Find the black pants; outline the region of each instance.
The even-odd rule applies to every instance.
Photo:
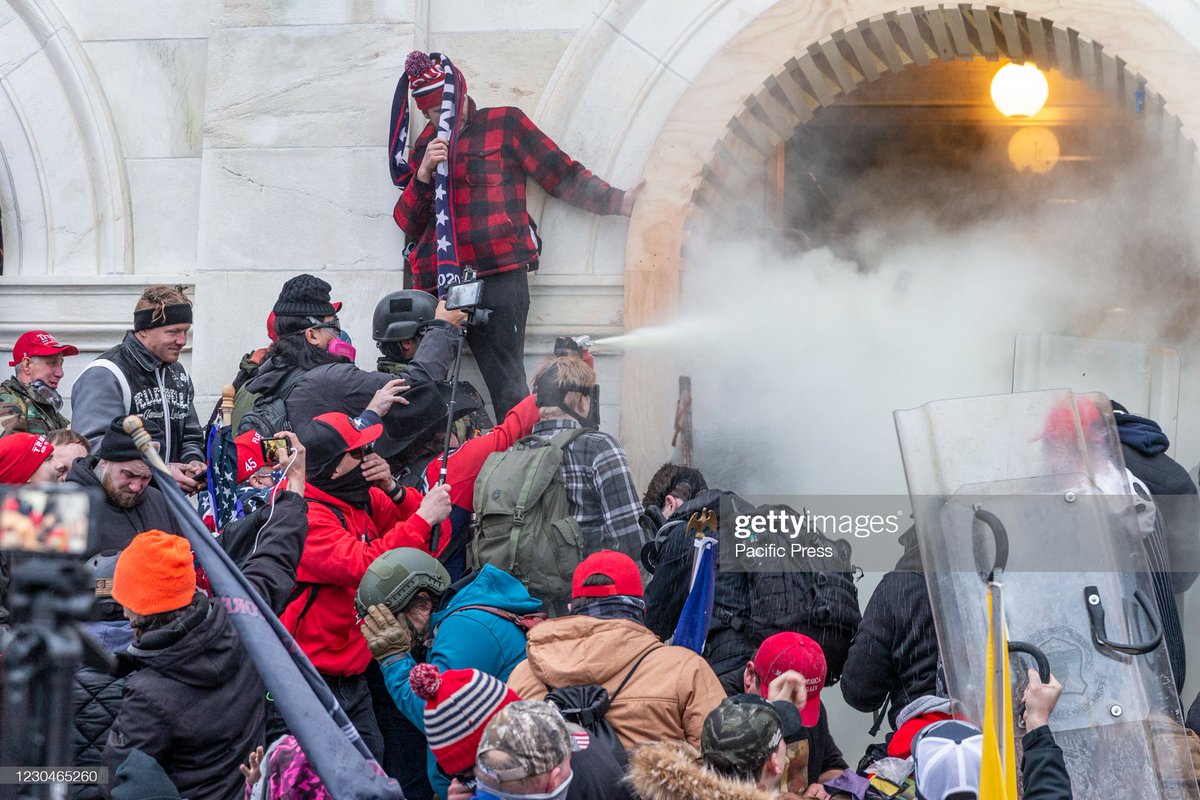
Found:
[[[382,671],[374,660],[367,668],[366,677],[373,699],[375,715],[383,738],[385,755],[381,765],[386,773],[400,782],[406,800],[432,800],[434,794],[426,773],[427,744],[425,735],[402,714],[388,692]]]
[[[530,393],[524,366],[524,349],[526,322],[529,306],[528,276],[524,267],[483,278],[482,306],[491,310],[491,319],[485,328],[468,327],[467,340],[489,391],[495,411],[495,422],[501,422],[509,410]]]

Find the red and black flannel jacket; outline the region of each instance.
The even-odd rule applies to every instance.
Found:
[[[536,270],[538,254],[526,207],[526,180],[531,177],[549,194],[582,209],[604,215],[619,214],[624,192],[614,188],[566,154],[517,107],[474,108],[473,103],[459,137],[452,176],[459,262],[484,276],[523,267]],[[432,184],[424,184],[414,176],[395,205],[394,220],[416,243],[409,256],[415,289],[436,292],[436,248]],[[432,125],[427,125],[416,141],[410,160],[414,170],[419,168],[425,149],[435,132]]]

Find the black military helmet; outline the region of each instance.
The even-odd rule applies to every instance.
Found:
[[[355,596],[355,606],[359,617],[365,617],[370,606],[382,604],[395,614],[399,614],[419,591],[425,590],[439,597],[451,584],[450,574],[437,558],[421,550],[405,547],[387,551],[373,561],[361,581]]]
[[[375,308],[373,316],[372,337],[377,342],[396,342],[416,338],[433,322],[438,301],[434,296],[426,292],[417,290],[401,290],[387,295],[381,299]]]

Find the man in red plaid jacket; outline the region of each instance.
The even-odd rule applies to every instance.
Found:
[[[484,306],[493,310],[486,329],[468,328],[467,339],[488,387],[499,420],[529,392],[523,360],[525,329],[529,303],[527,272],[538,268],[539,244],[526,207],[526,181],[531,177],[550,195],[597,214],[630,216],[641,183],[627,191],[617,190],[566,154],[517,107],[477,108],[463,86],[460,95],[466,97],[451,175],[459,263],[474,268],[484,281]],[[408,256],[415,288],[436,293],[437,283],[433,169],[448,158],[448,143],[435,137],[441,109],[442,72],[437,64],[409,76],[413,100],[430,122],[416,140],[409,162],[417,171],[395,204],[394,219],[415,244]]]

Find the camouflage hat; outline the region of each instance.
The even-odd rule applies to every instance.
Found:
[[[701,754],[707,764],[721,771],[752,775],[763,766],[785,736],[790,740],[799,732],[798,714],[789,703],[772,703],[754,695],[742,694],[727,698],[707,716],[703,724],[701,742]],[[792,709],[785,722],[780,712],[786,713],[785,706]]]
[[[484,732],[477,750],[477,770],[491,780],[504,783],[547,773],[560,764],[571,752],[587,748],[587,737],[583,729],[567,724],[556,707],[545,701],[531,700],[514,702],[504,707],[492,718]],[[496,754],[485,762],[483,756],[490,752]]]

